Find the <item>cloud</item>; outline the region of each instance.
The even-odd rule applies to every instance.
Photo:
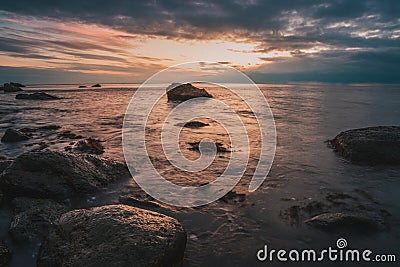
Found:
[[[2,30],[0,46],[0,53],[17,58],[43,59],[50,64],[69,64],[78,60],[84,60],[88,66],[97,64],[95,60],[103,60],[120,64],[119,68],[131,68],[134,63],[158,63],[159,57],[135,54],[131,48],[143,38],[162,38],[174,40],[178,42],[191,41],[224,40],[239,43],[254,44],[254,49],[246,51],[238,49],[231,50],[237,53],[256,54],[261,63],[247,70],[258,77],[272,73],[300,73],[295,79],[316,78],[315,72],[325,71],[323,77],[330,81],[328,72],[339,79],[343,70],[354,71],[364,74],[359,76],[380,81],[384,79],[392,79],[397,72],[393,66],[400,63],[400,33],[399,24],[400,2],[396,0],[323,0],[237,1],[226,0],[212,1],[205,0],[123,1],[90,0],[52,1],[48,0],[35,2],[24,0],[19,1],[2,1],[0,16],[0,26]],[[219,60],[232,66],[238,64],[232,59],[226,58]],[[170,61],[173,59],[162,57],[161,61]],[[350,80],[350,75],[342,75],[346,80]]]

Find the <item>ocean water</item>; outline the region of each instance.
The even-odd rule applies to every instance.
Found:
[[[399,220],[400,216],[399,192],[400,184],[400,167],[380,166],[372,167],[355,165],[337,156],[324,142],[346,129],[380,125],[400,125],[400,85],[300,83],[296,84],[262,84],[258,85],[266,97],[274,116],[277,134],[276,154],[270,173],[261,187],[251,194],[246,190],[258,161],[260,132],[250,109],[239,99],[222,88],[208,87],[209,92],[226,103],[240,115],[247,129],[250,145],[250,157],[244,177],[238,184],[229,198],[196,208],[179,208],[163,205],[160,211],[177,218],[184,226],[188,234],[188,242],[183,266],[221,266],[266,265],[257,261],[256,254],[266,243],[271,249],[312,248],[334,247],[339,236],[345,238],[351,248],[368,248],[376,252],[387,253],[398,253],[400,238]],[[27,141],[13,144],[0,143],[0,155],[9,158],[13,158],[24,152],[45,146],[49,149],[62,150],[74,140],[62,135],[66,131],[83,136],[101,139],[106,149],[103,156],[124,161],[121,143],[121,132],[125,111],[139,84],[107,84],[100,88],[88,88],[78,89],[78,85],[33,85],[26,88],[28,92],[41,91],[58,96],[63,99],[52,101],[15,100],[15,93],[0,94],[0,136],[8,128],[20,129],[54,125],[61,126],[57,129],[32,131],[33,138]],[[348,194],[354,201],[347,205],[372,206],[376,210],[383,210],[391,215],[389,220],[392,227],[386,232],[359,234],[350,232],[343,235],[323,232],[309,227],[302,222],[309,215],[289,216],[291,207],[306,205],[314,201],[327,203],[327,194]],[[156,168],[172,182],[183,185],[199,185],[213,181],[223,172],[229,161],[229,154],[220,154],[209,168],[199,173],[185,173],[172,167],[160,151],[160,128],[165,118],[174,107],[163,97],[157,104],[149,118],[146,146]],[[211,125],[198,129],[183,129],[180,134],[179,145],[184,156],[192,160],[199,157],[198,152],[189,150],[188,142],[198,141],[206,137],[229,145],[229,138],[224,127],[211,119],[199,119]],[[9,219],[7,211],[1,211],[1,237],[5,238],[15,250],[12,266],[34,266],[38,244],[13,244],[7,235],[6,223]],[[88,201],[87,206],[116,202],[119,195],[130,195],[145,199],[149,197],[132,181],[120,184],[93,202]],[[230,85],[242,90],[247,90],[240,85]],[[278,262],[267,264],[276,267]],[[148,87],[149,95],[154,88]]]

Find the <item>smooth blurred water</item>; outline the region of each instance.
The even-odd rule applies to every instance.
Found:
[[[188,242],[184,266],[210,266],[215,265],[230,266],[257,265],[256,252],[266,244],[273,248],[313,248],[333,246],[338,236],[313,229],[304,225],[292,226],[279,215],[291,206],[311,200],[321,200],[328,192],[343,192],[354,194],[355,190],[362,190],[368,193],[380,207],[391,213],[392,228],[389,232],[361,235],[350,233],[345,237],[353,248],[368,248],[388,253],[397,253],[400,242],[400,232],[397,226],[400,218],[399,189],[400,183],[400,168],[387,166],[370,167],[354,165],[339,157],[324,142],[346,129],[380,125],[400,125],[400,86],[375,84],[352,85],[315,83],[259,85],[268,100],[274,115],[277,131],[277,151],[271,171],[261,188],[253,193],[247,193],[248,183],[257,163],[259,150],[259,130],[248,107],[238,99],[219,88],[208,88],[211,94],[230,105],[241,117],[247,128],[251,146],[250,160],[243,180],[235,188],[235,192],[247,194],[243,200],[218,201],[198,208],[177,208],[165,206],[165,212],[179,219],[188,233]],[[26,91],[43,91],[63,98],[55,101],[41,101],[15,100],[15,94],[0,94],[0,136],[8,128],[36,127],[46,125],[60,125],[61,129],[50,131],[36,131],[30,141],[13,144],[0,143],[0,155],[12,158],[24,152],[38,147],[38,143],[44,142],[52,149],[63,150],[72,140],[58,136],[62,132],[68,130],[80,135],[102,139],[106,148],[104,156],[124,161],[121,145],[121,129],[126,108],[138,85],[106,85],[101,88],[90,88],[78,89],[76,85],[29,86]],[[229,155],[219,155],[214,163],[205,171],[189,175],[170,166],[160,151],[159,134],[163,121],[174,106],[162,98],[154,110],[148,125],[148,137],[146,145],[155,165],[169,180],[182,185],[197,185],[214,180],[225,168],[229,160]],[[185,129],[181,131],[180,146],[183,154],[190,159],[197,159],[198,152],[189,150],[188,142],[197,141],[206,137],[229,143],[223,127],[210,120],[203,120],[211,125],[198,129]],[[141,194],[133,182],[118,189],[114,194]],[[152,87],[146,89],[151,94]]]

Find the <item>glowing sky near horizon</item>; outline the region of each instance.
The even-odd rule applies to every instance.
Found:
[[[20,75],[33,82],[44,76],[67,80],[75,76],[78,80],[141,81],[158,71],[172,65],[192,61],[210,61],[230,65],[258,78],[269,77],[283,77],[307,80],[315,79],[316,73],[333,80],[349,72],[356,72],[360,78],[392,79],[400,59],[400,39],[399,18],[396,12],[400,5],[395,1],[352,1],[352,4],[338,1],[312,1],[308,4],[295,3],[291,1],[274,4],[263,1],[228,3],[224,1],[189,1],[185,3],[164,1],[148,3],[122,3],[111,6],[106,2],[88,1],[84,4],[72,3],[63,5],[44,1],[36,5],[28,1],[16,3],[6,2],[0,9],[0,46],[1,78],[5,80]]]

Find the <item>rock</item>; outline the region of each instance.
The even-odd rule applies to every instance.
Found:
[[[196,87],[189,83],[183,84],[173,83],[166,89],[167,91],[167,95],[168,101],[185,101],[189,99],[200,97],[205,97],[212,98],[212,95],[208,93],[205,89],[199,88]]]
[[[178,266],[182,261],[186,244],[186,233],[180,223],[175,219],[158,213],[124,205],[111,205],[84,210],[75,210],[63,214],[55,224],[40,248],[37,266],[116,266]]]
[[[119,198],[119,202],[122,204],[135,207],[146,209],[157,209],[162,207],[157,203],[153,201],[145,201],[139,200],[133,197],[126,197],[120,196]]]
[[[8,83],[5,83],[2,88],[1,90],[3,90],[5,92],[14,92],[23,91],[20,87],[16,86],[11,83],[12,84]]]
[[[28,100],[55,100],[60,99],[59,97],[51,95],[46,93],[40,92],[34,92],[36,93],[26,94],[17,94],[15,98],[17,99]]]
[[[356,163],[379,164],[400,164],[400,126],[380,126],[376,127],[371,127],[359,129],[355,129],[342,132],[329,142],[334,149],[342,156]]]
[[[14,240],[22,242],[31,240],[39,240],[48,233],[48,229],[53,222],[60,217],[60,215],[68,211],[68,207],[49,199],[37,199],[22,197],[14,198],[12,202],[14,215],[12,219],[9,231],[10,234]]]
[[[100,140],[92,138],[85,138],[87,139],[80,140],[75,143],[72,147],[70,146],[65,147],[65,150],[70,152],[81,153],[96,154],[98,155],[104,153],[104,146],[102,145]]]
[[[95,84],[90,87],[101,87],[101,85],[99,84]]]
[[[367,212],[359,212],[355,211],[351,212],[347,211],[346,212],[326,213],[321,214],[313,217],[305,221],[308,225],[327,231],[345,231],[360,232],[383,231],[388,230],[388,227],[383,217],[377,213]]]
[[[77,87],[79,88],[86,88],[88,87],[84,85],[80,85],[80,86]]]
[[[6,245],[1,239],[0,242],[0,266],[6,266],[9,262],[11,260],[12,254],[11,252]]]
[[[208,123],[204,123],[199,121],[190,121],[186,123],[183,126],[183,127],[190,128],[194,129],[203,127],[208,126],[210,125]]]
[[[229,153],[231,152],[223,143],[219,142],[203,142],[205,151],[210,151],[214,149],[214,145],[216,148],[218,153]],[[195,151],[200,152],[200,142],[188,142],[188,143],[191,147],[188,149]]]
[[[30,137],[24,133],[21,132],[17,130],[11,129],[7,129],[1,140],[1,142],[6,143],[18,142],[21,141],[28,140]]]
[[[131,177],[126,165],[110,160],[86,154],[75,154],[51,151],[26,152],[16,158],[10,167],[3,172],[0,177],[0,186],[5,194],[12,196],[24,196],[38,198],[48,198],[60,200],[97,192],[105,188],[109,184],[118,180],[118,179]]]
[[[18,87],[26,87],[26,86],[20,83],[14,82],[10,82],[10,85]]]

